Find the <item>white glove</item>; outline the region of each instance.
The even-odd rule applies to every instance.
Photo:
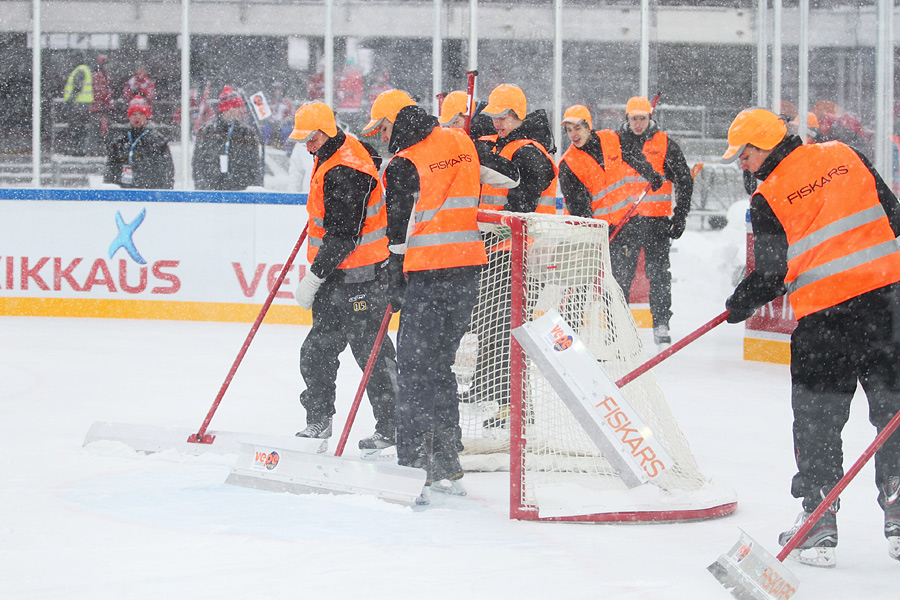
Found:
[[[314,275],[311,271],[307,270],[306,274],[299,283],[295,291],[295,298],[298,304],[305,310],[311,310],[314,298],[320,286],[325,280]]]

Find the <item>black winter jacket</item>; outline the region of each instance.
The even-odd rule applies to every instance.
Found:
[[[785,230],[762,194],[754,193],[750,202],[750,214],[754,240],[755,269],[740,282],[726,304],[729,310],[749,313],[786,293],[784,282],[788,269],[787,262],[788,242]],[[857,154],[875,178],[877,193],[895,235],[900,237],[900,205],[888,186],[863,155],[857,151]],[[764,181],[783,159],[803,143],[798,136],[790,135],[777,145],[755,174],[757,179]]]
[[[685,220],[690,209],[693,186],[693,180],[688,166],[682,151],[676,142],[669,135],[664,165],[664,171],[661,175],[667,180],[672,182],[674,187],[674,197],[673,220]],[[643,147],[659,130],[655,122],[651,121],[647,129],[639,136],[632,132],[627,121],[617,131],[622,149],[623,159],[644,177],[650,179],[643,169],[645,164],[652,169],[643,153]]]
[[[157,132],[145,127],[140,129],[131,128],[110,142],[107,148],[107,159],[103,182],[119,184],[122,188],[148,189],[172,189],[174,185],[174,163],[166,140]],[[130,184],[122,182],[123,169],[129,162],[130,154],[133,180]]]
[[[203,127],[197,136],[193,159],[193,174],[196,190],[243,190],[250,186],[262,185],[263,181],[259,151],[260,143],[256,128],[239,121],[227,121],[220,116],[216,120]],[[220,164],[220,156],[226,154],[227,144],[228,166],[227,172],[223,173]]]
[[[575,216],[591,218],[593,214],[592,209],[592,198],[585,185],[574,173],[565,161],[561,161],[559,167],[559,180],[560,190],[565,200],[569,213]],[[588,140],[580,149],[589,155],[597,164],[599,168],[604,169],[602,144],[596,132],[592,131]]]
[[[377,180],[369,175],[345,165],[339,165],[328,170],[324,177],[323,187],[324,221],[325,232],[321,246],[310,268],[313,274],[324,279],[333,274],[340,263],[355,249],[364,224],[369,197],[377,185]],[[328,159],[345,143],[346,135],[338,129],[337,135],[326,142],[315,154],[320,165]],[[294,148],[298,152],[306,149]]]

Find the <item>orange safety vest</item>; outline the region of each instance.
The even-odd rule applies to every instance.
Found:
[[[606,174],[604,168],[599,165],[596,160],[583,150],[571,145],[563,155],[560,162],[565,162],[573,173],[584,185],[591,197],[591,207],[592,213],[599,209],[606,185]],[[594,214],[594,218],[601,218]]]
[[[520,148],[527,145],[532,145],[539,149],[550,161],[554,170],[554,177],[550,184],[540,195],[535,213],[556,214],[557,201],[556,196],[558,169],[552,157],[540,143],[529,139],[519,139],[506,144],[498,154],[511,161],[515,152]],[[486,184],[481,186],[481,201],[480,208],[488,210],[505,210],[509,189],[497,188]],[[483,141],[497,142],[499,136],[495,134],[478,138]],[[493,151],[497,153],[496,144]]]
[[[350,280],[366,281],[374,277],[374,266],[389,257],[387,233],[387,212],[377,171],[369,153],[355,137],[347,135],[345,141],[335,153],[321,164],[316,157],[307,204],[309,217],[307,255],[308,263],[312,264],[322,244],[322,239],[325,235],[324,220],[325,211],[324,198],[324,184],[325,174],[334,167],[344,165],[374,177],[374,187],[369,195],[363,226],[356,247],[338,266]]]
[[[851,148],[839,142],[799,146],[780,162],[756,191],[764,197],[785,230],[789,246],[787,259],[788,271],[785,280],[792,308],[797,318],[831,307],[872,290],[900,281],[900,248],[878,197],[874,176]]]
[[[603,193],[603,197],[594,211],[594,217],[605,220],[617,226],[647,186],[648,181],[622,159],[621,143],[617,134],[611,130],[597,131],[603,149],[604,165],[607,178],[607,186]],[[636,209],[635,214],[650,217],[663,217],[672,215],[672,183],[667,181],[656,191],[650,191],[647,196]],[[664,171],[664,164],[668,141],[667,134],[658,131],[651,139],[645,142],[642,151],[653,168],[661,175]]]
[[[419,178],[419,195],[411,218],[403,271],[423,271],[485,264],[488,260],[477,222],[478,198],[480,183],[480,164],[474,142],[460,129],[436,127],[425,139],[397,153],[391,160],[400,157],[410,160],[416,168]]]

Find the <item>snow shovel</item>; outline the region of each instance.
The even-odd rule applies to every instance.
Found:
[[[823,499],[814,511],[782,549],[777,556],[773,557],[743,531],[737,544],[706,568],[736,599],[777,600],[792,598],[799,585],[799,580],[782,563],[800,543],[809,531],[863,467],[900,425],[900,411],[898,411],[846,473]]]
[[[343,452],[364,392],[385,337],[393,310],[389,303],[385,313],[343,430],[333,457],[319,454],[257,444],[243,444],[237,462],[225,482],[229,484],[271,491],[300,494],[313,493],[341,493],[371,495],[390,502],[414,506],[424,487],[426,476],[425,470],[388,463],[378,463],[371,460],[342,458]]]
[[[97,422],[91,425],[82,446],[106,440],[125,443],[138,452],[154,453],[172,449],[182,453],[198,455],[209,452],[221,454],[237,454],[241,441],[288,445],[292,448],[317,452],[322,440],[305,441],[291,437],[289,442],[281,442],[281,437],[218,431],[210,433],[207,429],[246,352],[307,236],[308,224],[303,230],[261,309],[231,367],[201,427],[195,432],[179,428]]]

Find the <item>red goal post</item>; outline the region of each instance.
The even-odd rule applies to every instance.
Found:
[[[554,309],[572,327],[609,377],[615,381],[647,361],[639,334],[624,297],[611,272],[607,223],[602,221],[568,216],[479,211],[479,224],[490,258],[481,275],[479,296],[468,331],[461,342],[454,368],[460,393],[460,422],[464,447],[461,457],[465,470],[510,470],[510,518],[526,520],[605,522],[664,522],[705,519],[731,514],[736,508],[735,492],[702,474],[653,374],[649,372],[624,386],[621,391],[675,460],[674,466],[656,481],[630,490],[509,331]]]

